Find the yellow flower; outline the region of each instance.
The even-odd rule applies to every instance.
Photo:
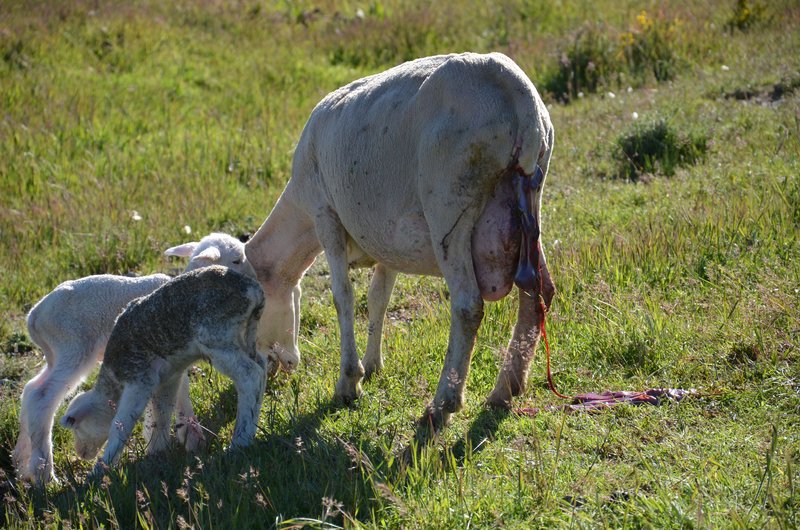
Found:
[[[653,25],[653,20],[648,17],[647,13],[644,9],[636,18],[637,22],[642,29],[646,30],[650,29]]]

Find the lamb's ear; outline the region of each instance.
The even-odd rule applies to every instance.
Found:
[[[70,429],[75,429],[91,411],[91,403],[84,400],[77,400],[78,395],[69,406],[65,414],[61,417],[59,422],[61,426]]]
[[[168,256],[190,257],[200,242],[191,242],[187,243],[167,249],[164,254]]]
[[[79,422],[74,416],[70,415],[65,415],[61,417],[59,422],[61,426],[70,429],[75,429],[75,424]]]
[[[209,265],[216,262],[221,258],[221,254],[218,248],[214,247],[210,247],[203,250],[203,251],[192,257],[191,262],[194,263],[200,262],[205,263]]]

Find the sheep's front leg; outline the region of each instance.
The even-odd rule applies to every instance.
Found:
[[[438,263],[450,291],[451,301],[451,312],[450,331],[446,356],[436,393],[422,420],[436,431],[448,422],[451,414],[458,411],[463,407],[465,386],[468,375],[471,356],[478,330],[483,318],[483,302],[475,275],[471,252],[471,236],[474,219],[467,210],[462,210],[465,212],[447,233],[438,226],[435,232],[432,226],[431,233],[433,240],[440,243],[435,249]],[[441,226],[448,226],[449,220]]]
[[[237,416],[231,446],[235,448],[249,446],[254,439],[266,386],[266,367],[263,359],[259,356],[252,358],[240,350],[213,350],[208,353],[212,363],[221,373],[233,380],[237,391]]]
[[[358,355],[354,331],[354,299],[352,286],[348,274],[349,269],[346,249],[347,235],[335,212],[327,209],[316,216],[316,229],[319,240],[326,254],[330,269],[334,303],[337,313],[341,339],[340,377],[336,385],[335,398],[345,403],[352,403],[361,393],[360,382],[365,372]]]
[[[397,276],[397,272],[379,263],[375,267],[368,295],[368,309],[369,323],[367,344],[363,362],[365,373],[365,379],[369,379],[372,375],[380,372],[383,367],[383,358],[381,350],[382,336],[382,331],[386,312]]]
[[[117,411],[110,427],[108,441],[102,459],[95,467],[94,473],[102,472],[104,466],[112,466],[116,464],[122,450],[129,439],[134,426],[141,416],[149,400],[153,390],[153,385],[141,383],[126,385],[117,406]]]

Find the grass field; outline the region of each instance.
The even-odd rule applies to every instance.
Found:
[[[7,1],[0,3],[0,465],[1,527],[216,528],[310,527],[463,528],[797,528],[800,524],[800,9],[793,0],[768,2],[472,0],[432,3],[415,0],[353,1]],[[243,236],[257,230],[289,177],[292,149],[313,106],[328,92],[349,81],[423,55],[466,50],[504,52],[516,60],[542,92],[556,130],[556,148],[543,200],[542,237],[557,290],[548,322],[556,384],[565,393],[662,387],[697,389],[692,398],[658,407],[620,406],[596,415],[545,411],[533,417],[484,408],[516,315],[516,294],[487,307],[472,363],[465,408],[432,444],[402,458],[414,437],[414,423],[435,390],[446,347],[449,317],[447,288],[440,279],[401,276],[393,296],[385,329],[386,367],[352,409],[331,404],[338,368],[338,333],[325,260],[321,257],[305,279],[300,337],[303,362],[295,374],[280,374],[268,387],[255,446],[237,454],[225,453],[235,412],[235,393],[229,382],[205,364],[193,370],[192,399],[212,442],[206,453],[192,457],[176,446],[166,455],[145,458],[142,437],[136,436],[119,468],[96,483],[85,479],[93,463],[77,460],[69,432],[54,430],[56,472],[61,482],[38,490],[16,480],[9,455],[17,439],[20,391],[44,362],[25,332],[25,311],[60,282],[89,274],[171,272],[183,266],[160,255],[168,247],[216,229]],[[534,360],[530,387],[516,405],[541,408],[558,402],[546,387],[542,351]],[[365,345],[367,270],[355,271],[359,346]]]

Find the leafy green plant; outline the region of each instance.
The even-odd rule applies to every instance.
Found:
[[[666,81],[674,78],[679,63],[677,49],[679,38],[679,29],[681,24],[679,20],[666,21],[660,17],[653,17],[643,10],[636,18],[636,27],[630,31],[621,35],[620,54],[623,56],[628,69],[633,75],[642,78],[651,72],[657,81]]]
[[[708,140],[704,133],[696,131],[684,132],[679,130],[668,120],[662,117],[658,117],[649,121],[637,122],[631,130],[619,136],[616,141],[614,157],[618,163],[619,176],[631,180],[638,180],[644,173],[662,174],[670,177],[678,166],[694,164],[704,156],[708,148]]]
[[[595,93],[615,76],[619,68],[619,64],[615,59],[615,52],[612,41],[606,36],[606,32],[594,26],[585,26],[578,31],[567,45],[558,51],[558,61],[556,66],[544,76],[543,89],[560,101],[567,102],[583,94]]]
[[[765,17],[765,6],[758,1],[752,2],[749,0],[736,0],[730,16],[726,24],[726,28],[730,31],[738,30],[741,31],[747,31],[753,26],[764,21]]]

